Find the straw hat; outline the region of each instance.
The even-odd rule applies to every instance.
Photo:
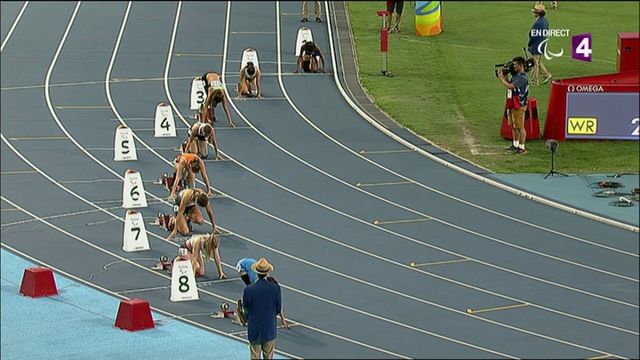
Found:
[[[536,4],[532,10],[532,12],[538,13],[541,12],[545,12],[546,10],[544,4]]]
[[[260,258],[257,262],[252,264],[252,268],[257,274],[262,275],[266,275],[270,272],[273,271],[274,267],[264,258]]]

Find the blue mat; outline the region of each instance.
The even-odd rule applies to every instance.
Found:
[[[24,270],[35,265],[3,249],[1,253],[1,305],[3,310],[1,320],[1,350],[3,359],[50,359],[55,352],[55,358],[74,359],[124,359],[128,358],[147,359],[155,358],[172,359],[210,358],[225,359],[245,359],[249,357],[248,345],[197,328],[153,312],[153,320],[166,320],[165,324],[149,330],[130,332],[113,327],[120,300],[55,274],[55,279],[61,295],[47,298],[32,298],[19,295],[19,289]]]
[[[618,197],[604,198],[594,197],[593,193],[604,189],[594,187],[592,184],[602,181],[617,181],[625,185],[621,188],[611,189],[623,193],[629,193],[638,186],[640,177],[636,175],[625,175],[615,178],[609,177],[605,174],[573,175],[566,177],[554,176],[544,179],[544,174],[497,174],[493,177],[518,187],[556,201],[616,220],[639,226],[640,206],[636,201],[633,207],[621,207],[611,206],[610,203],[618,199]]]

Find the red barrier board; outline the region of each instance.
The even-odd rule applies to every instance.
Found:
[[[639,124],[638,113],[640,90],[640,71],[629,72],[558,80],[552,82],[547,118],[544,131],[544,138],[565,141],[569,139],[608,139],[639,140],[638,129]]]

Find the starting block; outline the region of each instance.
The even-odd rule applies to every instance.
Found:
[[[160,257],[160,261],[155,264],[151,268],[151,269],[156,270],[165,270],[170,272],[172,267],[172,263],[165,254],[164,256]]]
[[[167,190],[167,191],[171,192],[173,186],[175,181],[176,174],[174,171],[173,176],[169,176],[167,172],[163,172],[160,179],[154,181],[154,184],[159,185],[164,185]],[[184,179],[181,179],[179,184],[178,184],[176,192],[178,193],[185,188],[184,183]]]
[[[162,213],[159,213],[157,217],[154,221],[148,224],[158,226],[167,231],[172,231],[175,224],[171,224],[170,219],[171,219],[171,215],[166,214]]]
[[[228,303],[224,303],[220,305],[220,310],[216,311],[215,313],[210,316],[213,318],[231,318],[233,319],[235,315],[235,311],[233,310],[229,310],[230,307]]]

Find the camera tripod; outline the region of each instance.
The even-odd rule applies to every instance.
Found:
[[[550,176],[559,176],[568,177],[569,175],[559,172],[555,170],[555,151],[551,151],[551,168],[549,172],[544,178],[545,179],[546,179]]]

